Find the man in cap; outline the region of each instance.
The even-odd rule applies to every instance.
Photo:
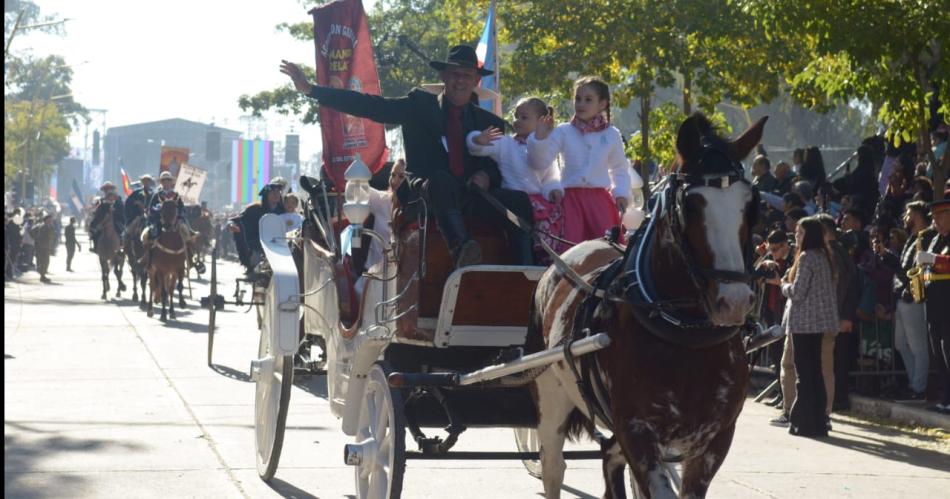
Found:
[[[125,219],[130,223],[140,216],[145,215],[145,206],[149,203],[154,192],[154,180],[152,176],[148,174],[143,174],[139,179],[142,185],[142,187],[133,191],[126,200],[125,205]]]
[[[52,282],[47,278],[50,256],[55,240],[55,230],[53,226],[53,215],[44,211],[41,216],[42,222],[38,224],[30,229],[30,235],[34,239],[35,255],[37,266],[37,270],[40,275],[40,281],[44,283]]]
[[[101,200],[95,211],[90,227],[96,227],[101,219],[106,215],[108,211],[112,211],[114,225],[116,232],[121,238],[125,226],[124,205],[115,185],[107,181],[99,188],[103,193]],[[95,229],[91,229],[90,251],[95,252],[95,247],[101,234],[100,230]]]
[[[175,177],[168,171],[165,171],[160,174],[159,180],[161,187],[155,194],[153,194],[147,208],[147,214],[149,221],[149,240],[153,241],[157,239],[161,232],[161,209],[164,202],[169,200],[177,202],[178,208],[178,218],[179,222],[185,222],[185,210],[183,201],[180,196],[174,189],[176,181]]]
[[[950,309],[947,305],[950,301],[950,189],[946,189],[943,199],[931,203],[931,213],[934,227],[937,233],[926,250],[918,251],[916,258],[916,264],[929,267],[929,275],[925,274],[925,293],[926,317],[930,334],[931,351],[936,362],[943,387],[938,403],[930,409],[946,414],[950,414]]]
[[[264,214],[271,213],[280,215],[285,212],[282,201],[282,185],[275,183],[269,183],[259,192],[260,200],[247,206],[240,215],[229,220],[228,229],[233,233],[240,261],[248,273],[252,271],[255,265],[260,261],[263,249],[259,239],[259,222]]]
[[[401,98],[388,98],[341,89],[317,86],[309,83],[300,68],[290,62],[282,61],[281,71],[291,77],[297,90],[336,110],[382,123],[402,125],[409,182],[404,183],[396,193],[403,205],[414,195],[425,199],[450,250],[456,267],[480,263],[482,250],[470,236],[463,219],[463,214],[478,216],[506,230],[513,261],[523,264],[531,264],[533,260],[531,240],[528,235],[508,221],[507,217],[474,191],[479,188],[488,191],[515,214],[528,221],[533,219],[532,207],[526,193],[501,189],[501,176],[498,165],[490,158],[472,156],[465,145],[465,138],[468,133],[492,128],[505,129],[505,121],[473,103],[474,92],[481,77],[494,74],[479,65],[475,50],[469,46],[459,45],[450,48],[446,61],[431,61],[429,66],[438,71],[444,84],[443,92],[438,96],[417,87]]]

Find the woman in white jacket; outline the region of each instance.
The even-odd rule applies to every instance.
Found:
[[[619,130],[610,125],[610,101],[609,88],[603,80],[593,77],[584,77],[575,82],[575,114],[571,121],[554,127],[553,116],[542,117],[534,133],[527,139],[529,162],[534,169],[541,171],[551,168],[557,156],[561,155],[560,176],[564,192],[564,233],[566,239],[576,243],[602,237],[611,227],[620,225],[620,214],[626,209],[632,188],[642,187],[642,180],[630,167]]]
[[[535,226],[550,247],[559,253],[567,249],[560,241],[547,235],[562,237],[562,205],[563,194],[558,169],[549,165],[545,168],[533,169],[528,159],[527,137],[534,131],[541,117],[553,115],[553,109],[538,97],[529,97],[520,100],[516,106],[513,124],[515,135],[511,136],[504,135],[502,131],[493,127],[481,132],[474,131],[469,134],[466,141],[471,154],[475,156],[489,156],[498,163],[502,178],[502,188],[521,191],[527,193],[532,205]],[[550,257],[535,243],[534,255],[537,264],[550,264]]]

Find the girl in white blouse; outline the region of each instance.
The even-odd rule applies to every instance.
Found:
[[[547,116],[540,119],[536,129],[527,139],[530,166],[539,171],[548,170],[560,154],[560,177],[564,192],[564,238],[575,243],[602,237],[611,227],[620,225],[620,214],[626,209],[632,188],[642,187],[642,180],[630,167],[619,130],[610,125],[610,99],[609,88],[603,80],[595,77],[585,77],[575,81],[574,102],[575,113],[571,121],[554,127],[553,117]]]
[[[480,132],[474,131],[469,134],[466,141],[471,154],[475,156],[489,156],[498,163],[502,178],[502,188],[521,191],[527,193],[532,204],[535,227],[541,232],[547,244],[559,253],[566,249],[557,239],[545,236],[550,234],[559,238],[563,235],[561,202],[563,198],[558,169],[550,166],[542,169],[533,169],[528,159],[527,137],[534,131],[540,118],[553,114],[553,109],[536,96],[520,99],[515,108],[513,127],[516,135],[510,136],[504,135],[502,131],[493,127]],[[548,255],[535,243],[535,262],[542,264],[551,263]]]

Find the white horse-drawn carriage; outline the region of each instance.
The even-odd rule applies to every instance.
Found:
[[[328,398],[332,414],[342,420],[342,431],[353,438],[344,450],[345,463],[355,466],[357,497],[399,498],[406,459],[522,459],[532,474],[539,475],[537,444],[533,434],[539,414],[529,386],[539,371],[568,354],[577,357],[603,348],[611,342],[605,333],[547,351],[526,345],[530,301],[544,267],[504,265],[504,234],[486,227],[473,230],[487,262],[499,262],[454,269],[441,237],[433,234],[424,210],[396,210],[392,241],[387,241],[374,230],[352,222],[363,221],[368,214],[368,169],[358,159],[347,173],[346,203],[342,210],[352,224],[339,243],[335,237],[332,194],[307,177],[301,182],[310,195],[304,232],[290,246],[277,217],[265,214],[260,223],[260,235],[270,270],[265,289],[259,289],[261,338],[258,358],[251,363],[251,377],[257,383],[255,420],[258,472],[264,480],[272,478],[279,459],[293,375],[292,359],[306,335],[320,335],[326,344]],[[449,452],[462,432],[471,427],[514,427],[519,452]],[[363,252],[371,239],[385,248],[383,262],[363,273],[362,293],[357,295],[349,267],[351,256]],[[600,451],[565,452],[567,458],[601,459]],[[405,437],[407,429],[419,450],[406,449]],[[445,436],[428,436],[423,429],[444,428]]]

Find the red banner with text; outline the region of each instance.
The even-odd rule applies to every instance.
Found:
[[[309,11],[314,17],[314,35],[316,50],[316,85],[342,88],[375,95],[380,95],[380,85],[366,17],[361,0],[339,0]],[[327,107],[320,107],[320,123],[322,131],[324,170],[333,182],[336,191],[343,192],[345,185],[343,174],[357,154],[375,174],[387,161],[388,151],[386,147],[384,126],[373,121],[345,114]]]

